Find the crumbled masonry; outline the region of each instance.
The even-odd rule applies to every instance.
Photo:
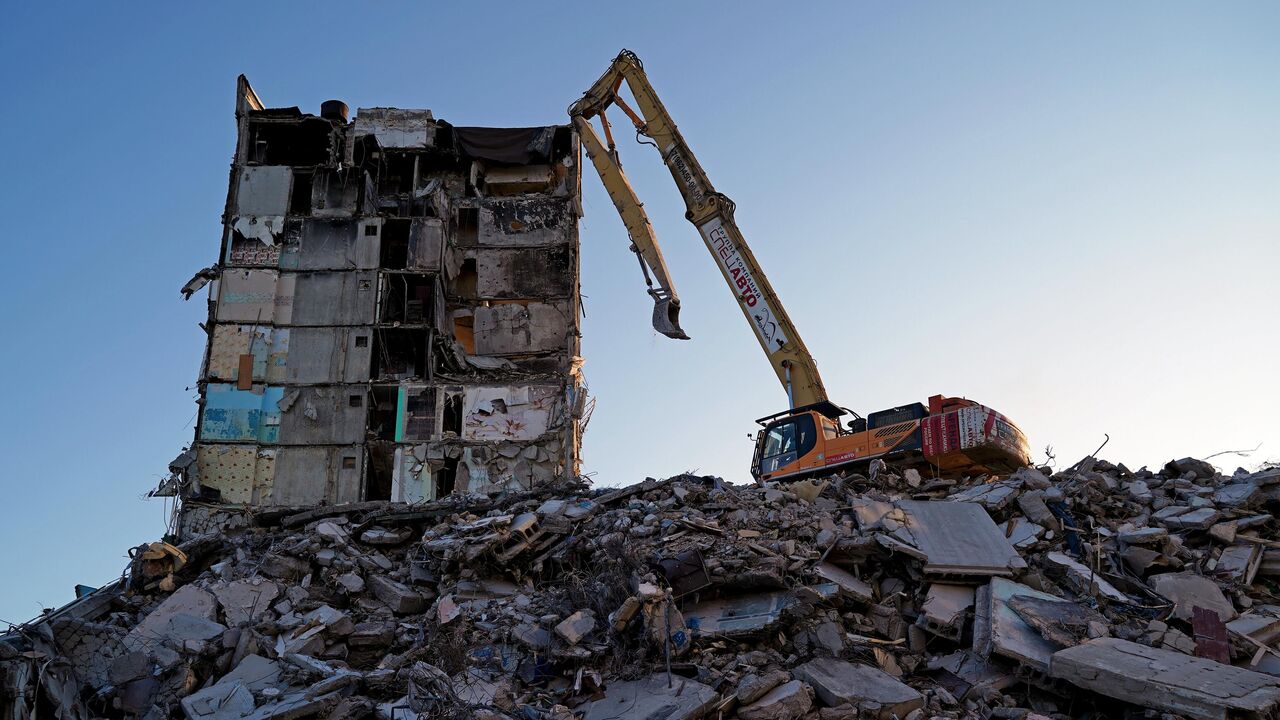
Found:
[[[343,505],[245,509],[223,531],[141,546],[121,579],[0,637],[0,720],[123,718],[207,720],[412,720],[434,718],[465,720],[797,720],[1140,717],[1233,718],[1280,718],[1280,550],[1273,513],[1280,504],[1280,466],[1223,475],[1202,460],[1186,459],[1134,472],[1091,456],[1066,471],[1025,468],[1009,476],[947,480],[881,471],[874,483],[856,473],[784,486],[734,486],[713,477],[683,476],[598,491],[575,479],[496,496],[458,494],[427,503],[360,502]]]

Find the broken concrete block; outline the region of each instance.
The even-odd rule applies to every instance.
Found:
[[[123,642],[132,649],[145,650],[169,636],[170,621],[179,614],[212,622],[216,616],[217,601],[214,595],[194,585],[185,585],[167,598],[126,635]]]
[[[1238,508],[1246,506],[1259,499],[1261,495],[1260,487],[1255,482],[1242,482],[1229,484],[1219,487],[1213,494],[1213,503],[1219,506]]]
[[[422,613],[427,607],[427,598],[418,592],[400,583],[381,575],[372,575],[367,582],[370,589],[375,596],[389,607],[395,614],[406,615]]]
[[[949,501],[976,503],[990,511],[994,512],[1002,510],[1012,502],[1021,490],[1022,481],[1002,481],[1000,482],[979,484],[956,493],[947,498]]]
[[[1216,575],[1225,576],[1233,581],[1247,586],[1252,584],[1261,565],[1263,550],[1262,546],[1254,544],[1234,545],[1223,550],[1214,569]]]
[[[437,624],[446,625],[462,615],[462,609],[455,600],[452,595],[444,595],[439,598],[436,603]]]
[[[388,623],[376,622],[357,623],[352,633],[347,638],[348,645],[353,648],[388,647],[394,642],[394,626]]]
[[[740,705],[749,705],[762,697],[771,690],[790,680],[790,674],[782,670],[776,670],[762,675],[750,674],[742,679],[735,692],[735,697]]]
[[[1023,518],[1015,517],[1008,521],[999,525],[1000,532],[1008,538],[1010,543],[1017,549],[1024,550],[1031,548],[1046,534],[1046,528]]]
[[[577,644],[581,639],[593,631],[595,627],[595,618],[590,610],[582,610],[572,614],[555,626],[555,632],[571,645]]]
[[[222,608],[227,624],[232,627],[255,623],[271,605],[279,594],[279,587],[273,582],[259,578],[251,580],[242,580],[224,584],[215,585],[211,589]]]
[[[240,682],[252,692],[258,692],[269,687],[276,687],[283,669],[278,662],[255,654],[245,656],[235,668],[218,680],[217,685]]]
[[[1147,527],[1131,531],[1119,533],[1117,537],[1122,542],[1135,545],[1146,545],[1155,544],[1163,541],[1168,535],[1168,529],[1161,527]]]
[[[1271,645],[1280,635],[1280,617],[1268,611],[1268,607],[1274,609],[1274,606],[1261,606],[1248,614],[1242,615],[1233,621],[1226,623],[1227,630],[1231,633],[1240,636],[1248,637],[1264,645]]]
[[[326,646],[324,634],[326,629],[322,626],[314,626],[296,630],[290,635],[279,635],[276,640],[276,653],[281,656],[312,656],[321,654]]]
[[[934,583],[928,590],[917,624],[934,634],[958,641],[964,630],[967,613],[975,604],[975,588],[968,586]]]
[[[552,636],[545,628],[529,623],[523,623],[511,629],[511,638],[534,650],[544,650],[550,647],[552,643]]]
[[[1167,527],[1178,530],[1204,530],[1216,523],[1221,516],[1219,512],[1211,507],[1205,507],[1166,518],[1163,522]]]
[[[356,594],[364,591],[365,587],[365,582],[359,574],[355,573],[345,573],[336,578],[337,582],[349,593]]]
[[[880,669],[829,658],[823,658],[810,661],[795,668],[793,674],[813,687],[818,698],[829,708],[847,704],[860,708],[870,717],[886,720],[896,717],[901,718],[923,706],[924,700],[921,693],[895,679]]]
[[[181,706],[187,720],[234,720],[248,715],[255,710],[255,702],[252,694],[243,682],[234,681],[226,683],[217,684],[191,694],[181,700]]]
[[[201,654],[210,648],[213,640],[220,639],[227,628],[219,623],[199,617],[180,613],[170,617],[168,625],[165,630],[165,642],[174,649],[192,653]]]
[[[299,580],[311,570],[307,562],[295,557],[272,553],[263,557],[259,569],[265,575],[283,580]]]
[[[1280,685],[1273,676],[1114,638],[1102,638],[1062,650],[1053,655],[1049,675],[1105,696],[1186,716],[1198,720],[1224,720],[1249,717],[1271,717],[1280,710]]]
[[[1214,539],[1225,544],[1230,544],[1235,542],[1236,536],[1240,527],[1237,521],[1217,522],[1209,528],[1208,533]]]
[[[349,635],[354,629],[354,623],[347,614],[328,605],[323,605],[303,615],[304,623],[322,626],[330,633],[337,636]]]
[[[1201,607],[1215,611],[1223,622],[1228,622],[1238,615],[1232,604],[1224,595],[1216,583],[1209,579],[1191,572],[1155,574],[1149,580],[1152,589],[1158,594],[1174,603],[1173,613],[1175,617],[1188,621],[1192,620],[1194,607]]]
[[[1025,492],[1017,498],[1018,505],[1025,517],[1036,524],[1056,531],[1060,529],[1059,522],[1045,503],[1043,491]]]
[[[152,664],[146,653],[141,651],[129,651],[116,656],[110,663],[107,674],[108,681],[115,685],[122,685],[128,682],[145,677],[151,673]]]
[[[762,631],[780,620],[783,609],[792,604],[794,598],[791,593],[780,591],[733,597],[703,602],[685,611],[685,624],[697,634],[735,636],[748,635]]]
[[[1046,560],[1050,566],[1056,568],[1065,575],[1065,580],[1074,590],[1083,594],[1098,596],[1112,602],[1133,603],[1129,597],[1117,589],[1100,574],[1081,564],[1062,552],[1051,552],[1046,555]]]
[[[692,680],[675,675],[669,688],[666,674],[656,674],[641,680],[610,683],[604,693],[604,697],[582,706],[583,720],[697,720],[707,713],[716,703],[718,695],[712,688]]]
[[[993,654],[1007,658],[1042,672],[1048,669],[1050,657],[1057,648],[1022,619],[1008,604],[1014,596],[1027,596],[1049,601],[1060,601],[1061,599],[1003,578],[993,578],[989,585],[978,589],[976,596],[973,650],[984,659]]]
[[[742,720],[796,720],[804,716],[812,706],[813,690],[801,680],[792,680],[776,687],[754,702],[738,708],[737,715]]]
[[[1008,605],[1026,623],[1037,630],[1045,639],[1061,647],[1072,646],[1093,638],[1109,635],[1110,625],[1106,618],[1096,611],[1084,604],[1062,600],[1052,601],[1032,596],[1015,594],[1008,600]]]
[[[841,593],[857,601],[870,604],[874,602],[874,592],[870,585],[847,571],[829,562],[822,562],[814,567],[814,572],[821,577],[828,581],[836,584],[840,589]]]
[[[1205,461],[1189,457],[1178,460],[1171,461],[1165,465],[1165,472],[1171,475],[1180,476],[1193,472],[1196,478],[1205,479],[1215,477],[1216,471],[1213,466]]]

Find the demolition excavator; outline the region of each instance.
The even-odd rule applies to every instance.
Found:
[[[649,82],[639,57],[625,49],[593,86],[568,109],[574,126],[626,227],[654,303],[653,326],[659,332],[674,339],[689,339],[679,324],[680,302],[649,219],[622,169],[607,110],[616,107],[633,123],[639,142],[657,147],[687,206],[686,218],[695,226],[715,260],[786,393],[788,409],[759,419],[751,471],[757,482],[803,479],[849,468],[865,467],[878,458],[895,467],[917,467],[942,475],[1011,471],[1031,463],[1026,437],[1006,416],[971,400],[933,395],[926,405],[918,402],[874,412],[864,417],[830,401],[815,363],[735,222],[733,201],[716,191]],[[619,93],[625,81],[635,108]],[[591,122],[598,117],[603,139]]]

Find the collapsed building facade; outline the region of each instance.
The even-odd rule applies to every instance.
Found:
[[[157,493],[184,497],[184,521],[195,522],[228,506],[291,506],[378,500],[419,502],[456,492],[516,491],[577,474],[582,421],[586,400],[579,359],[578,219],[580,215],[579,141],[569,125],[522,128],[455,127],[424,110],[360,109],[349,122],[345,104],[330,100],[317,117],[294,108],[267,108],[242,76],[238,81],[237,134],[218,263],[198,274],[183,292],[189,296],[209,281],[208,343],[200,374],[200,409],[194,445],[170,467],[174,474]]]

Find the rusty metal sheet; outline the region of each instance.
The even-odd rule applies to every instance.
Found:
[[[1192,624],[1196,649],[1196,656],[1217,661],[1217,662],[1230,664],[1230,652],[1226,625],[1218,616],[1216,610],[1195,606],[1193,610]]]

